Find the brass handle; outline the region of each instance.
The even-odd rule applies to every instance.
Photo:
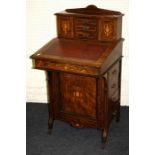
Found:
[[[67,70],[68,70],[68,66],[64,66],[64,69]]]
[[[88,25],[89,23],[89,21],[83,21],[83,25]]]
[[[75,91],[74,93],[73,91],[73,95],[76,97],[79,97],[80,96],[80,92],[79,91]]]
[[[112,97],[112,101],[115,102],[117,101],[117,97]]]
[[[112,73],[114,76],[117,72],[117,70],[113,70]]]
[[[88,26],[84,26],[83,29],[84,30],[86,31],[90,29],[89,28]]]
[[[83,36],[86,38],[90,37],[89,36],[89,34],[84,34]]]
[[[115,88],[116,86],[115,82],[114,84],[112,84],[111,88]]]

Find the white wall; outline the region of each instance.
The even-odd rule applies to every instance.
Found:
[[[56,22],[55,17],[53,14],[57,12],[65,10],[67,8],[72,8],[85,7],[88,5],[93,4],[101,8],[110,9],[120,11],[126,15],[123,18],[123,31],[122,35],[125,40],[123,50],[124,59],[123,57],[122,84],[121,106],[122,105],[128,105],[128,82],[129,84],[128,77],[128,63],[129,65],[128,48],[129,44],[128,43],[128,19],[129,21],[128,14],[128,0],[73,0],[27,0],[27,35],[26,39],[27,43],[27,52],[26,50],[27,58],[27,69],[26,67],[27,75],[27,102],[38,102],[47,103],[46,85],[45,80],[45,75],[44,71],[36,70],[32,69],[32,63],[29,57],[32,54],[42,46],[48,41],[54,37],[56,37]]]

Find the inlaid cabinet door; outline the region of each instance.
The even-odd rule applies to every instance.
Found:
[[[61,106],[59,106],[61,111],[66,113],[69,114],[73,114],[79,116],[84,116],[92,118],[96,118],[96,79],[91,77],[85,77],[77,75],[69,74],[65,73],[61,73],[60,76],[60,90]]]
[[[116,20],[114,20],[107,18],[105,18],[101,20],[100,23],[100,40],[105,41],[111,41],[116,39],[117,38],[117,34],[116,30],[117,32],[116,28],[117,24],[116,25]]]
[[[58,16],[57,19],[58,34],[58,37],[67,38],[73,38],[73,18],[69,16]]]

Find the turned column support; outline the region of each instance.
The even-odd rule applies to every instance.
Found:
[[[54,94],[52,90],[53,88],[53,83],[52,85],[53,79],[53,73],[48,71],[46,73],[47,80],[47,84],[48,98],[48,116],[49,114],[48,119],[48,133],[51,134],[51,129],[52,131],[54,120],[54,108],[52,102],[53,104],[54,98]]]
[[[99,78],[97,82],[98,92],[99,93],[98,96],[98,119],[100,124],[100,128],[102,129],[101,135],[101,139],[103,143],[103,147],[107,141],[109,126],[108,110],[108,106],[107,93],[108,90],[107,85],[107,74],[105,74],[105,75]]]
[[[120,60],[119,63],[119,99],[117,109],[116,118],[116,122],[119,122],[120,120],[120,106],[121,92],[121,80],[122,66],[122,60]]]
[[[107,142],[108,132],[108,128],[106,128],[102,130],[102,142],[105,143]]]

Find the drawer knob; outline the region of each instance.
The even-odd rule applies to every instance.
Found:
[[[84,26],[83,29],[84,30],[86,31],[90,29],[89,28],[88,26]]]
[[[76,97],[79,97],[80,96],[80,92],[78,91],[74,92],[73,91],[73,95]]]
[[[111,88],[115,88],[116,86],[115,82],[114,84],[112,84]]]
[[[117,70],[113,70],[112,73],[114,76],[117,72]]]
[[[84,34],[83,36],[86,38],[90,37],[89,36],[89,34]]]
[[[119,99],[115,96],[113,96],[112,99],[113,102],[115,102]]]
[[[68,66],[65,66],[64,69],[67,70],[68,68]]]

